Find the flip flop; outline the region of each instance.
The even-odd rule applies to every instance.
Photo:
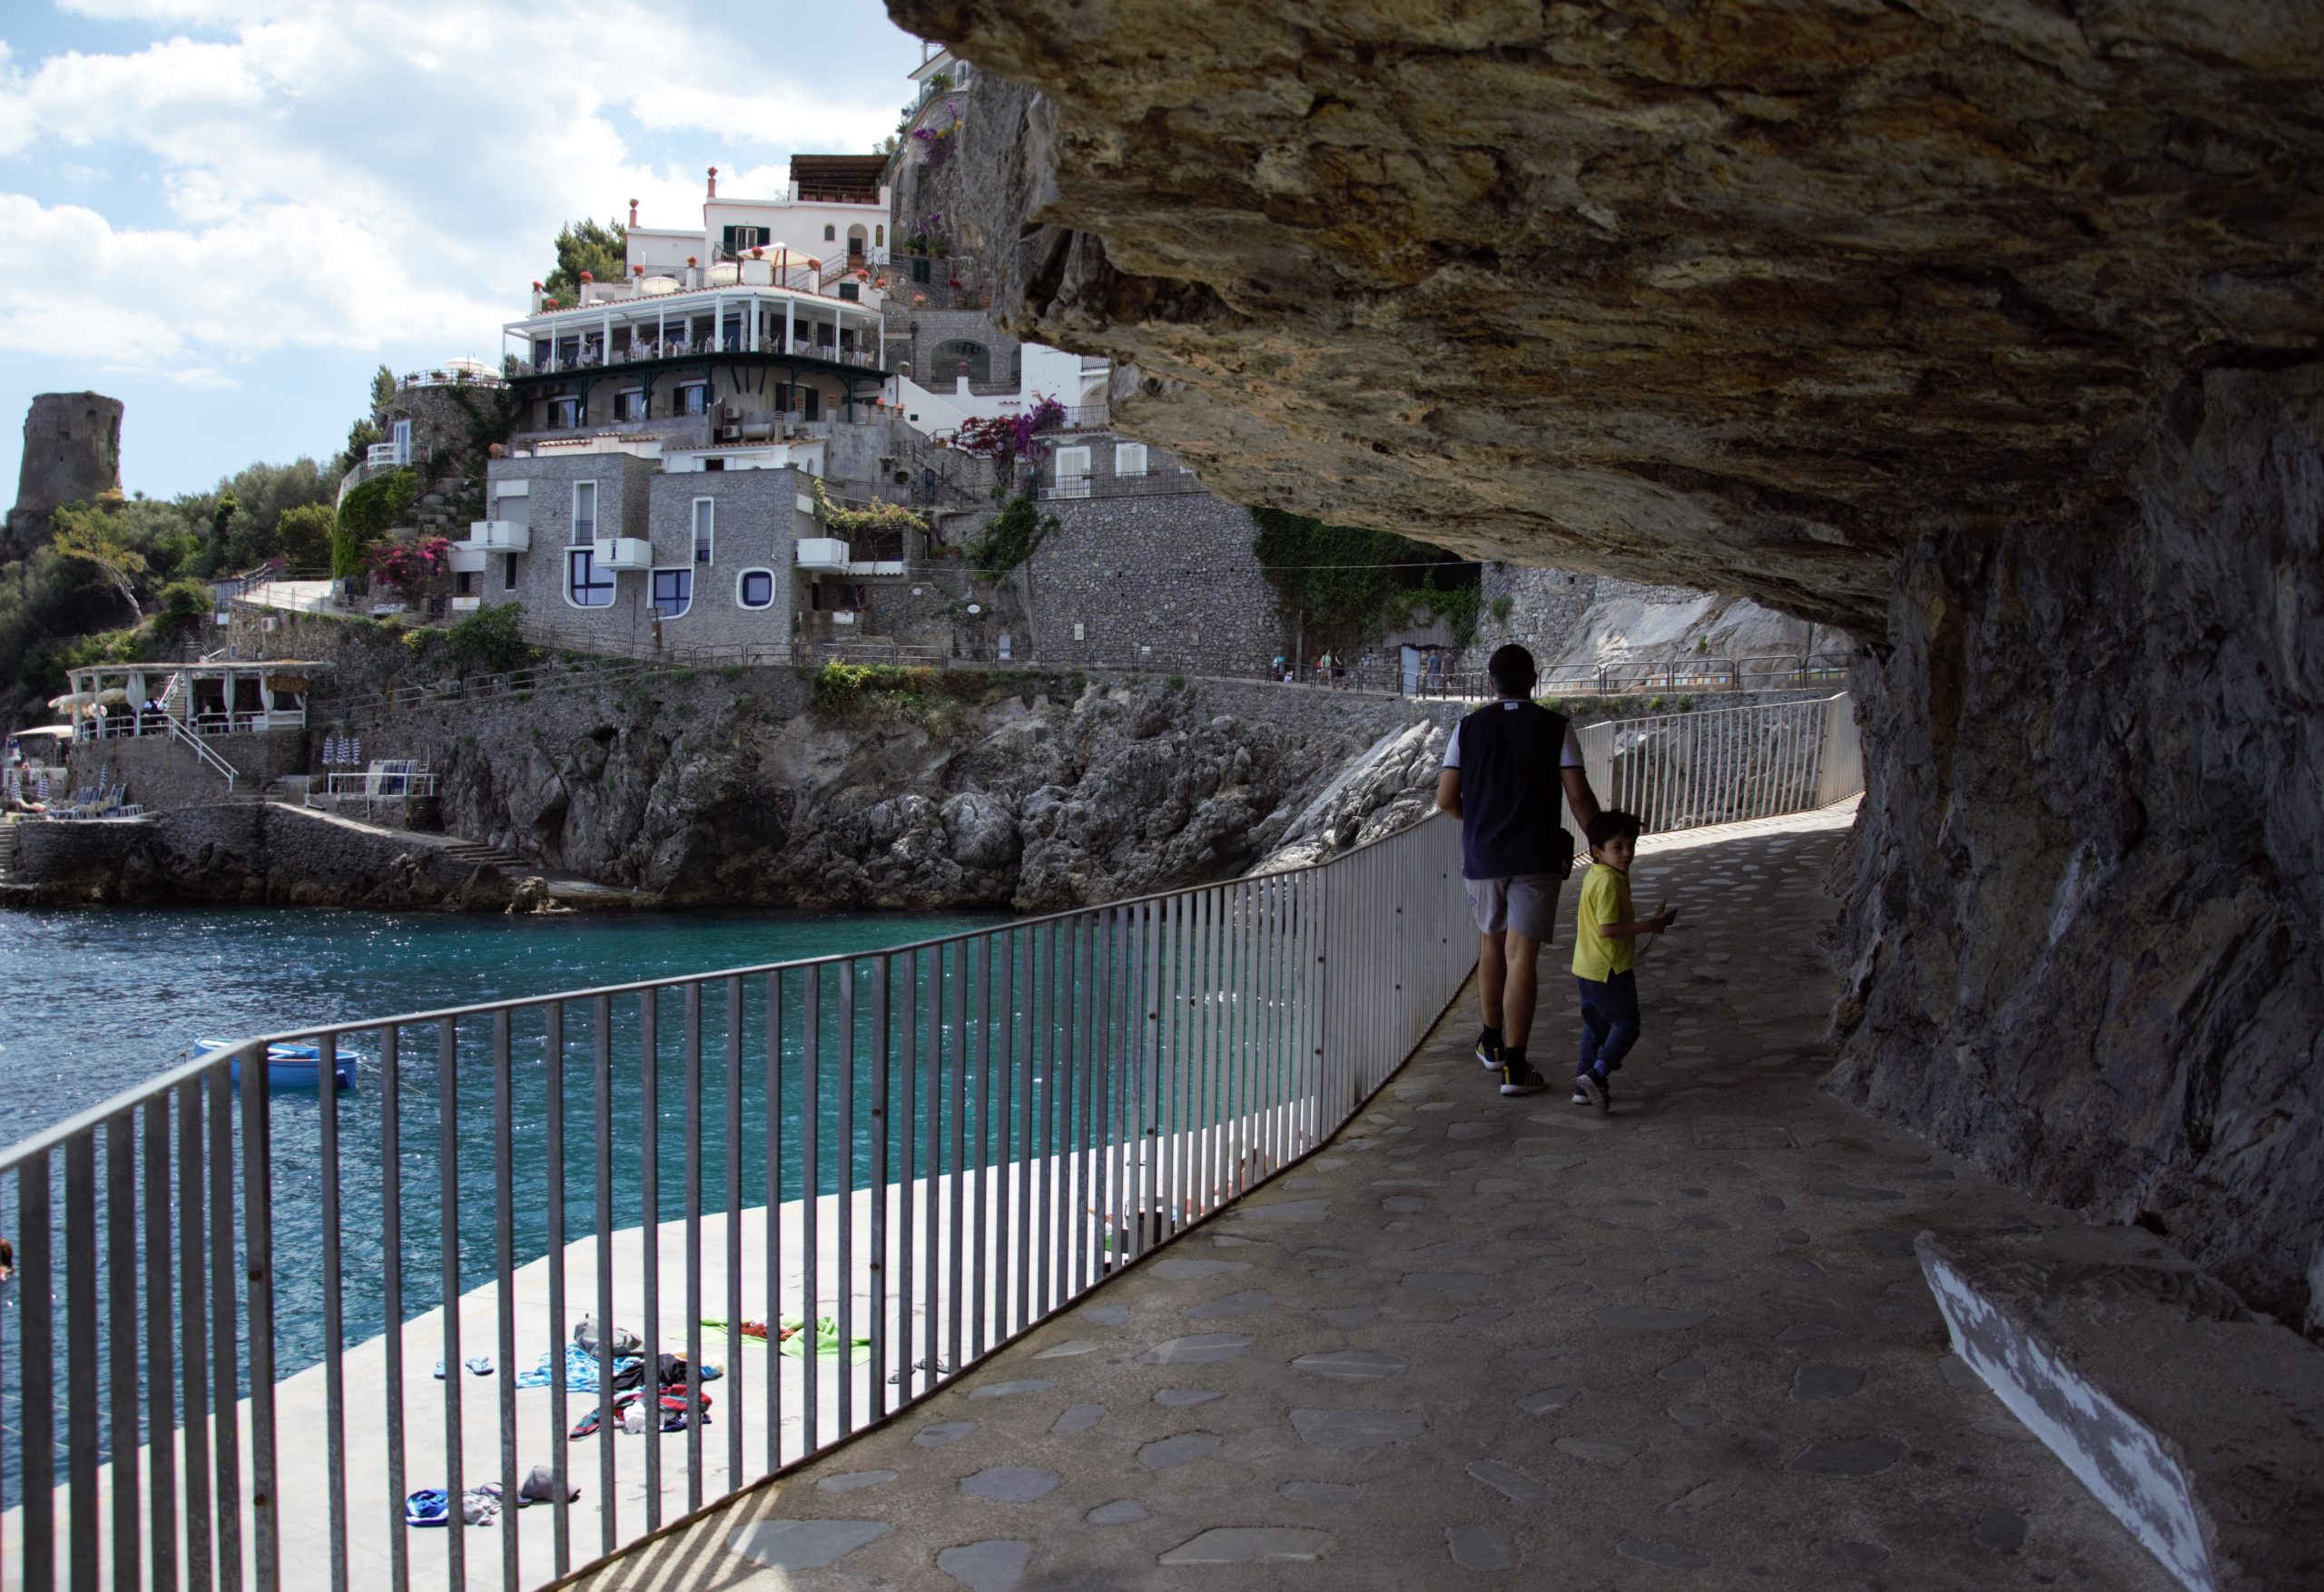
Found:
[[[494,1368],[489,1355],[478,1355],[468,1358],[463,1363],[470,1372],[479,1377],[492,1374]]]

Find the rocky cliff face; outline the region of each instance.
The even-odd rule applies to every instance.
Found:
[[[439,774],[447,828],[507,846],[529,860],[654,892],[665,903],[926,908],[980,905],[1049,909],[1231,876],[1249,868],[1294,830],[1311,802],[1356,754],[1429,710],[1268,686],[1173,686],[1161,680],[994,690],[988,698],[872,695],[842,709],[801,710],[737,683],[696,679],[517,707],[507,724],[448,716],[428,754]]]
[[[2324,1119],[2324,720],[2316,710],[2324,673],[2324,370],[2212,375],[2179,391],[2138,477],[2139,500],[2102,524],[2029,526],[1997,542],[1956,536],[1921,548],[1900,572],[1886,664],[1859,672],[1871,791],[1846,895],[1840,1090],[2056,1197],[2125,1222],[2142,1219],[2217,1263],[2232,1282],[2297,1320],[2319,1238]]]
[[[1857,634],[1873,791],[1849,882],[1846,1087],[2032,1184],[2121,1219],[2149,1210],[2271,1310],[2324,1317],[2302,1274],[2324,1275],[2324,1170],[2314,1077],[2319,811],[2314,796],[2318,438],[2309,370],[2324,325],[2315,260],[2324,236],[2324,15],[2309,4],[1827,3],[1311,5],[1255,0],[1192,26],[1164,0],[890,0],[896,19],[1024,85],[980,84],[957,156],[977,178],[958,218],[994,264],[998,311],[1018,333],[1136,363],[1145,385],[1119,397],[1124,426],[1175,449],[1226,496],[1416,533],[1468,553],[1735,593]]]

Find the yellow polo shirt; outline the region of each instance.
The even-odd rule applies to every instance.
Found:
[[[1614,974],[1632,970],[1635,959],[1634,942],[1630,938],[1606,937],[1599,931],[1603,924],[1633,921],[1629,876],[1609,866],[1593,863],[1585,874],[1579,895],[1575,947],[1571,969],[1578,978],[1603,983]]]

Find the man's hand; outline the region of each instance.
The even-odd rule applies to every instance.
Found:
[[[1458,821],[1462,817],[1460,774],[1458,770],[1449,768],[1442,771],[1438,781],[1435,801],[1436,808]]]

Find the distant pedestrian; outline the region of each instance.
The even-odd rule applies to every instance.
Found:
[[[1278,681],[1288,682],[1291,678],[1287,659],[1285,654],[1280,652],[1273,657],[1271,668],[1272,676]]]
[[[1566,719],[1531,702],[1536,665],[1528,650],[1512,644],[1494,652],[1487,666],[1498,700],[1463,718],[1449,739],[1437,791],[1436,806],[1462,822],[1462,875],[1480,937],[1478,969],[1482,1025],[1473,1053],[1482,1065],[1499,1073],[1501,1094],[1513,1096],[1541,1093],[1548,1085],[1526,1057],[1536,1003],[1538,952],[1553,937],[1560,885],[1570,872],[1576,847],[1558,819],[1560,798],[1584,831],[1600,811],[1585,773],[1578,741]]]
[[[1345,690],[1346,669],[1344,658],[1336,653],[1330,656],[1333,687],[1336,690]]]
[[[1319,654],[1315,667],[1315,682],[1319,687],[1328,687],[1334,661],[1333,654],[1327,650]]]
[[[1592,865],[1585,875],[1578,899],[1573,970],[1579,988],[1582,1035],[1571,1102],[1610,1112],[1612,1096],[1610,1076],[1640,1037],[1642,1024],[1635,975],[1636,938],[1665,932],[1676,920],[1676,913],[1662,906],[1649,918],[1634,920],[1629,875],[1641,823],[1636,816],[1619,811],[1604,811],[1585,824]]]

